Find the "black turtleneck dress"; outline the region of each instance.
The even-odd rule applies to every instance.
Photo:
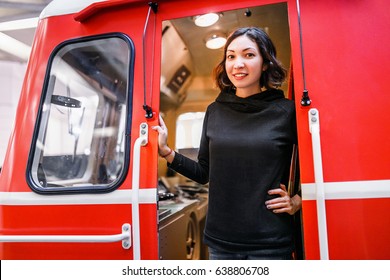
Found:
[[[267,193],[269,189],[279,188],[280,183],[288,184],[285,179],[289,170],[293,145],[297,142],[296,130],[295,109],[293,101],[286,99],[281,90],[271,89],[246,98],[240,98],[233,93],[221,92],[215,102],[209,105],[206,112],[197,162],[177,153],[172,163],[167,165],[172,169],[193,180],[202,184],[209,182],[209,204],[204,235],[204,242],[212,248],[237,252],[256,251],[260,250],[270,254],[287,254],[291,252],[293,246],[291,217],[288,213],[276,214],[266,208],[265,201],[272,198]]]

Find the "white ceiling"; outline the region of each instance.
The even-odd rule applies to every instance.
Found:
[[[24,19],[29,18],[35,18],[39,16],[41,12],[44,8],[51,0],[8,0],[6,1],[0,1],[0,26],[6,22]],[[27,45],[27,46],[31,46],[35,30],[35,28],[22,29],[18,30],[5,31],[0,28],[0,32],[1,32],[7,36],[0,36],[0,60],[15,61],[26,61],[22,58],[5,51],[2,48],[2,44],[4,44],[7,37],[9,36]]]

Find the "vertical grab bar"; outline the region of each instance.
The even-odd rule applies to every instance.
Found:
[[[312,146],[314,167],[314,171],[316,190],[316,202],[317,210],[318,230],[319,234],[320,256],[321,260],[328,260],[329,258],[328,246],[327,225],[326,217],[325,196],[323,174],[322,159],[320,137],[319,118],[319,114],[318,110],[313,108],[309,110],[309,127],[312,138]]]
[[[145,123],[140,123],[140,132],[139,136],[136,140],[134,145],[133,154],[133,168],[132,179],[133,183],[132,190],[132,218],[133,252],[133,258],[136,260],[140,260],[141,255],[140,236],[140,228],[139,205],[139,193],[140,171],[141,151],[141,147],[148,145],[148,125]]]

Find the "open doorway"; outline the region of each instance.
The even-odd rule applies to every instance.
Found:
[[[288,21],[287,2],[257,7],[246,7],[234,10],[217,12],[214,17],[216,22],[208,26],[197,26],[195,22],[197,15],[169,20],[163,22],[161,74],[161,88],[160,111],[169,130],[168,143],[171,147],[191,158],[196,159],[198,145],[192,142],[196,135],[200,136],[202,129],[201,122],[207,107],[215,100],[219,93],[212,78],[212,70],[222,58],[223,52],[223,43],[220,47],[208,45],[210,39],[217,41],[227,37],[231,31],[239,27],[254,26],[264,29],[271,37],[278,52],[278,59],[282,62],[286,69],[290,69],[291,59],[290,31]],[[160,201],[160,211],[168,209],[170,213],[164,219],[160,219],[160,258],[166,259],[170,258],[179,259],[183,256],[188,259],[202,259],[207,258],[207,249],[202,243],[202,235],[207,207],[207,186],[202,186],[168,169],[165,160],[161,159],[159,163],[159,180],[166,191],[173,193],[171,201]],[[167,222],[170,215],[180,208],[182,219],[171,223]],[[188,196],[188,190],[193,201],[183,200],[191,205],[181,208],[172,205],[182,204],[181,195]],[[289,83],[291,79],[287,79],[281,88],[287,96],[293,96]],[[169,240],[176,240],[175,249],[169,247]],[[185,236],[182,240],[177,236]],[[182,245],[187,250],[182,250]],[[181,244],[178,240],[186,243]]]

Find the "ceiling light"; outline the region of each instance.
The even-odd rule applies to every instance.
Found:
[[[30,54],[31,50],[30,46],[2,32],[6,31],[19,30],[32,28],[36,28],[38,23],[39,18],[35,17],[36,18],[29,18],[11,21],[5,22],[0,23],[0,49],[21,59],[21,60],[28,61]]]
[[[11,21],[5,22],[1,22],[0,25],[0,30],[1,32],[6,31],[16,30],[32,28],[36,28],[38,23],[39,18],[37,17],[33,18],[29,18]]]
[[[26,62],[29,58],[31,50],[31,47],[7,35],[1,32],[0,33],[0,49],[13,55],[20,58]]]
[[[225,35],[221,33],[214,33],[207,37],[205,41],[206,45],[207,48],[212,49],[218,49],[224,46],[227,40]]]
[[[212,25],[218,21],[220,16],[219,14],[215,13],[207,13],[209,14],[199,15],[194,17],[193,19],[196,25],[202,27],[207,27]]]

